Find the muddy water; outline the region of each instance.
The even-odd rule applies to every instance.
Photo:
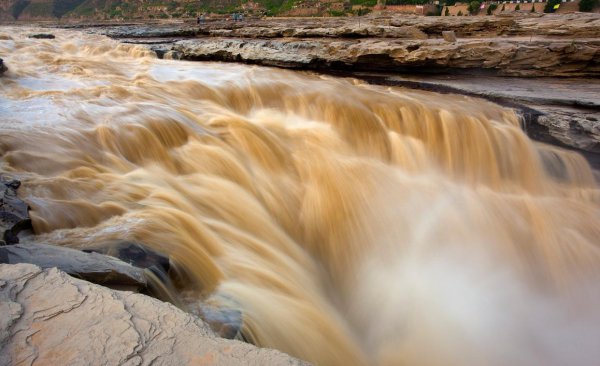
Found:
[[[116,239],[137,240],[171,256],[190,304],[215,292],[233,300],[244,313],[246,338],[259,345],[276,348],[320,365],[531,365],[592,364],[600,358],[600,247],[600,191],[586,162],[576,154],[533,143],[523,133],[514,112],[484,101],[455,96],[373,86],[355,81],[241,65],[158,60],[144,47],[120,44],[103,37],[56,30],[54,40],[27,39],[27,35],[40,30],[0,27],[0,55],[11,70],[0,81],[0,168],[24,181],[20,193],[29,204],[36,236],[27,240],[81,248]]]

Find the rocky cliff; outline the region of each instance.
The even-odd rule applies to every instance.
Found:
[[[118,27],[102,29],[105,34],[128,42],[143,43],[153,37],[152,43],[164,43],[153,48],[162,54],[172,50],[177,57],[194,60],[237,61],[272,66],[320,70],[413,72],[424,73],[459,72],[468,73],[479,72],[507,76],[535,77],[542,76],[579,77],[600,76],[600,14],[581,14],[534,16],[449,18],[397,16],[393,17],[371,17],[363,19],[275,20],[257,20],[242,23],[221,21],[209,22],[198,27],[189,25],[172,26]],[[458,39],[449,42],[442,37],[443,31],[455,33]]]

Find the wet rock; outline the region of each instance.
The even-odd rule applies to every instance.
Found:
[[[77,250],[63,247],[41,244],[18,244],[9,246],[0,247],[0,262],[9,264],[28,263],[44,268],[56,267],[65,272],[75,277],[99,284],[119,288],[124,288],[132,290],[139,290],[146,287],[147,283],[143,269],[132,266],[113,257],[97,253],[87,253]]]
[[[0,58],[0,76],[5,72],[9,69],[5,66],[3,59]]]
[[[99,253],[114,257],[139,268],[150,268],[155,267],[165,273],[169,271],[170,267],[169,257],[161,254],[149,248],[142,243],[122,240],[124,241],[114,241],[98,244],[84,250],[84,252],[93,253],[91,252]]]
[[[243,342],[219,338],[198,318],[182,311],[171,305],[143,295],[112,290],[70,277],[56,268],[44,269],[28,264],[12,265],[0,264],[0,311],[4,314],[0,318],[0,365],[25,364],[72,365],[193,365],[307,365],[303,362],[278,351],[259,348]]]
[[[19,243],[18,233],[23,230],[31,228],[31,221],[28,212],[29,208],[27,204],[17,197],[17,190],[20,185],[19,181],[0,176],[0,233],[2,236],[0,239],[0,245]]]
[[[544,113],[538,118],[537,123],[548,128],[549,134],[560,141],[564,144],[573,148],[590,152],[600,155],[600,122],[597,121],[600,119],[600,111],[593,111],[582,109],[552,106],[538,106],[537,109]]]
[[[29,36],[30,38],[41,39],[55,39],[55,37],[53,34],[49,34],[41,33],[39,34],[33,34]]]
[[[221,337],[229,339],[244,339],[241,333],[243,325],[243,316],[239,306],[234,300],[220,294],[216,294],[199,304],[197,308],[194,312],[211,327],[214,332]]]
[[[454,32],[455,31],[443,31],[442,34],[444,40],[448,42],[456,42],[456,36]]]

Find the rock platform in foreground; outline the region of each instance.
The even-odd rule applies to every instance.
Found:
[[[197,318],[178,309],[171,305],[143,295],[112,290],[73,278],[55,268],[43,270],[36,266],[28,264],[10,265],[0,264],[0,333],[0,365],[28,364],[71,365],[282,365],[305,365],[306,363],[274,350],[258,348],[242,342],[217,338],[207,325]]]

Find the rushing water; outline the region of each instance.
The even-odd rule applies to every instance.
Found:
[[[141,46],[123,45],[102,37],[55,30],[56,40],[31,40],[27,35],[40,30],[0,27],[0,55],[11,70],[0,80],[0,169],[22,180],[21,196],[29,203],[36,236],[27,240],[83,248],[114,239],[137,240],[169,255],[185,280],[188,302],[216,292],[234,300],[244,313],[245,336],[254,343],[279,349],[320,365],[552,365],[595,364],[600,357],[600,191],[586,162],[578,155],[532,142],[525,136],[513,111],[484,101],[462,97],[367,85],[359,82],[251,66],[159,60]]]

